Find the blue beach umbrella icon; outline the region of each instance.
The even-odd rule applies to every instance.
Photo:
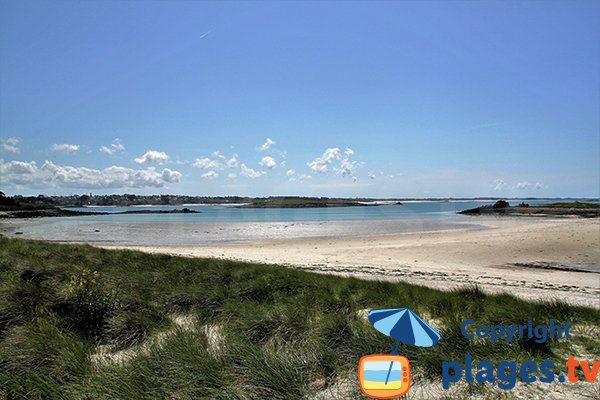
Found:
[[[375,309],[368,312],[368,319],[375,329],[395,340],[396,346],[390,345],[392,350],[391,354],[396,354],[400,343],[422,347],[429,347],[438,343],[441,337],[437,331],[409,309],[407,308],[396,308],[392,309]],[[386,380],[387,384],[393,363],[391,361]]]

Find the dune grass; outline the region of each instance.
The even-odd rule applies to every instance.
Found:
[[[400,352],[409,358],[416,374],[440,376],[442,360],[461,360],[468,351],[477,359],[502,360],[551,359],[562,362],[566,344],[553,342],[541,350],[522,343],[499,345],[466,340],[459,332],[460,322],[469,318],[481,323],[522,323],[531,319],[540,324],[553,319],[592,329],[572,343],[596,355],[600,348],[596,327],[600,326],[600,312],[555,301],[533,303],[520,300],[508,294],[488,295],[474,286],[448,293],[409,284],[371,281],[322,275],[287,268],[212,259],[195,259],[122,250],[106,250],[84,245],[69,245],[0,238],[0,399],[306,399],[344,380],[350,383],[351,398],[362,398],[355,380],[357,363],[361,355],[390,352],[388,338],[374,330],[365,318],[368,308],[408,307],[439,327],[443,340],[433,348],[400,347]],[[129,357],[119,362],[94,362],[100,349],[116,353],[130,350]],[[78,284],[84,270],[88,276],[96,271],[94,283]],[[176,322],[179,316],[190,323],[185,327]]]

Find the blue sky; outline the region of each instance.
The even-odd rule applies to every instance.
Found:
[[[10,194],[133,193],[181,193],[199,195],[311,195],[389,197],[487,196],[600,196],[600,3],[595,1],[349,2],[116,2],[2,1],[0,11],[0,189]]]

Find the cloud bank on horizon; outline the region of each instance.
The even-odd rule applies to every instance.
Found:
[[[276,142],[269,138],[255,150],[259,153],[266,152],[271,155],[252,157],[254,161],[242,162],[237,152],[226,156],[217,150],[191,161],[180,160],[160,150],[148,150],[136,157],[121,157],[120,161],[126,165],[113,165],[103,168],[93,168],[56,163],[46,159],[38,165],[37,161],[5,160],[0,158],[0,182],[3,190],[10,189],[17,193],[32,193],[42,191],[61,193],[85,192],[93,190],[103,194],[131,190],[150,193],[154,191],[180,193],[177,188],[185,180],[199,183],[219,180],[221,186],[232,190],[228,194],[240,194],[235,190],[251,188],[259,177],[269,185],[276,184],[301,189],[303,184],[316,180],[320,181],[313,186],[319,190],[339,186],[346,189],[350,188],[349,195],[354,185],[358,192],[373,185],[372,181],[381,181],[383,185],[416,179],[428,179],[421,174],[406,178],[402,173],[391,175],[383,171],[376,172],[365,169],[366,162],[350,159],[356,155],[352,148],[346,147],[342,150],[338,147],[327,148],[320,154],[293,169],[287,167],[288,152],[281,151],[274,146]],[[502,177],[489,181],[489,190],[482,195],[534,196],[548,187],[547,183],[523,181],[506,182]],[[97,151],[107,156],[113,156],[118,153],[126,153],[126,148],[118,138],[109,145],[100,146]],[[20,154],[22,142],[18,137],[2,139],[9,147],[0,149],[5,154]],[[53,144],[49,149],[51,153],[73,154],[83,146],[75,144]],[[447,180],[449,172],[456,179],[465,172],[456,170],[445,172],[439,176],[439,180]],[[411,197],[399,190],[395,196]],[[445,196],[425,193],[423,197]],[[203,195],[207,192],[198,191],[192,194]],[[485,174],[481,174],[479,179],[485,179]],[[393,196],[390,191],[384,196]],[[469,179],[474,178],[468,173]]]
[[[175,193],[197,195],[292,195],[360,197],[600,197],[600,58],[599,3],[582,1],[559,3],[454,2],[320,3],[219,3],[197,2],[88,2],[82,4],[8,1],[0,4],[0,190],[8,194],[137,193]]]

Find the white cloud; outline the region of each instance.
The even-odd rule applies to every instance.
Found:
[[[100,152],[110,155],[112,155],[118,152],[124,151],[125,147],[120,143],[120,138],[119,140],[118,138],[113,140],[110,146],[110,147],[105,146],[101,146],[99,149]]]
[[[227,158],[221,154],[220,153],[219,151],[215,151],[211,154],[214,156],[224,160]]]
[[[218,177],[219,175],[218,173],[212,170],[201,175],[202,178],[209,179],[214,179]]]
[[[504,180],[500,179],[496,179],[491,186],[494,191],[501,191],[507,187],[508,186],[506,182]]]
[[[51,151],[54,152],[73,153],[79,150],[79,145],[72,144],[68,144],[64,143],[66,144],[53,144],[50,148]]]
[[[254,179],[266,174],[266,172],[262,171],[257,171],[253,169],[249,168],[244,164],[242,163],[240,167],[240,175],[246,177]]]
[[[264,156],[259,163],[261,165],[268,169],[273,169],[276,165],[275,159],[269,156]]]
[[[342,175],[352,175],[353,172],[358,162],[354,161],[350,161],[346,158],[341,160],[340,167],[335,169],[335,172]]]
[[[350,161],[350,157],[354,155],[354,151],[347,147],[342,154],[339,148],[327,148],[321,157],[318,157],[306,164],[314,173],[325,173],[331,170],[338,175],[350,176],[353,174],[356,167],[361,164],[356,161]]]
[[[84,167],[62,166],[46,160],[40,168],[34,161],[28,162],[17,161],[5,162],[0,159],[0,173],[5,183],[35,187],[62,187],[87,189],[128,188],[164,187],[166,183],[178,183],[181,177],[181,173],[177,171],[166,169],[159,171],[152,167],[138,170],[119,166],[113,166],[103,169],[95,169]]]
[[[206,158],[196,159],[195,161],[192,165],[193,167],[201,169],[221,169],[223,168],[223,164],[217,160],[213,160],[205,157]]]
[[[180,172],[172,170],[168,168],[164,168],[162,172],[162,178],[165,182],[174,183],[178,183],[183,175]]]
[[[269,138],[267,138],[265,142],[257,150],[262,152],[264,151],[268,151],[272,145],[276,144],[276,142]]]
[[[18,138],[14,137],[9,137],[7,138],[0,138],[0,152],[18,154],[20,151],[19,147],[20,141]]]
[[[135,162],[139,164],[149,165],[162,164],[169,160],[169,156],[164,152],[152,150],[148,150],[147,152],[140,157],[134,159]]]
[[[238,160],[238,156],[237,154],[233,154],[231,158],[226,163],[229,168],[233,168],[238,166],[239,164]]]
[[[519,190],[528,190],[534,188],[532,189],[539,190],[543,189],[547,186],[542,183],[538,182],[534,184],[530,183],[526,181],[524,181],[516,184],[515,188]]]
[[[334,161],[340,159],[340,152],[339,148],[327,148],[321,157],[318,157],[311,161],[306,164],[313,172],[319,173],[323,173],[328,171],[328,166]]]
[[[233,173],[228,173],[228,178],[231,179],[235,179],[237,176],[237,174],[232,172]]]
[[[7,176],[11,174],[19,175],[28,174],[34,174],[37,170],[36,162],[34,161],[29,162],[15,161],[11,161],[7,163],[4,163],[3,160],[0,160],[0,171],[2,176]]]
[[[239,163],[237,154],[234,154],[228,159],[218,151],[212,152],[212,156],[217,157],[217,159],[212,159],[208,157],[197,158],[192,165],[193,166],[200,169],[223,170],[229,168],[234,168],[238,167]]]
[[[289,179],[290,182],[299,181],[303,181],[307,179],[311,179],[312,177],[311,175],[303,174],[297,174],[295,170],[291,169],[289,169],[286,173],[286,175]]]

